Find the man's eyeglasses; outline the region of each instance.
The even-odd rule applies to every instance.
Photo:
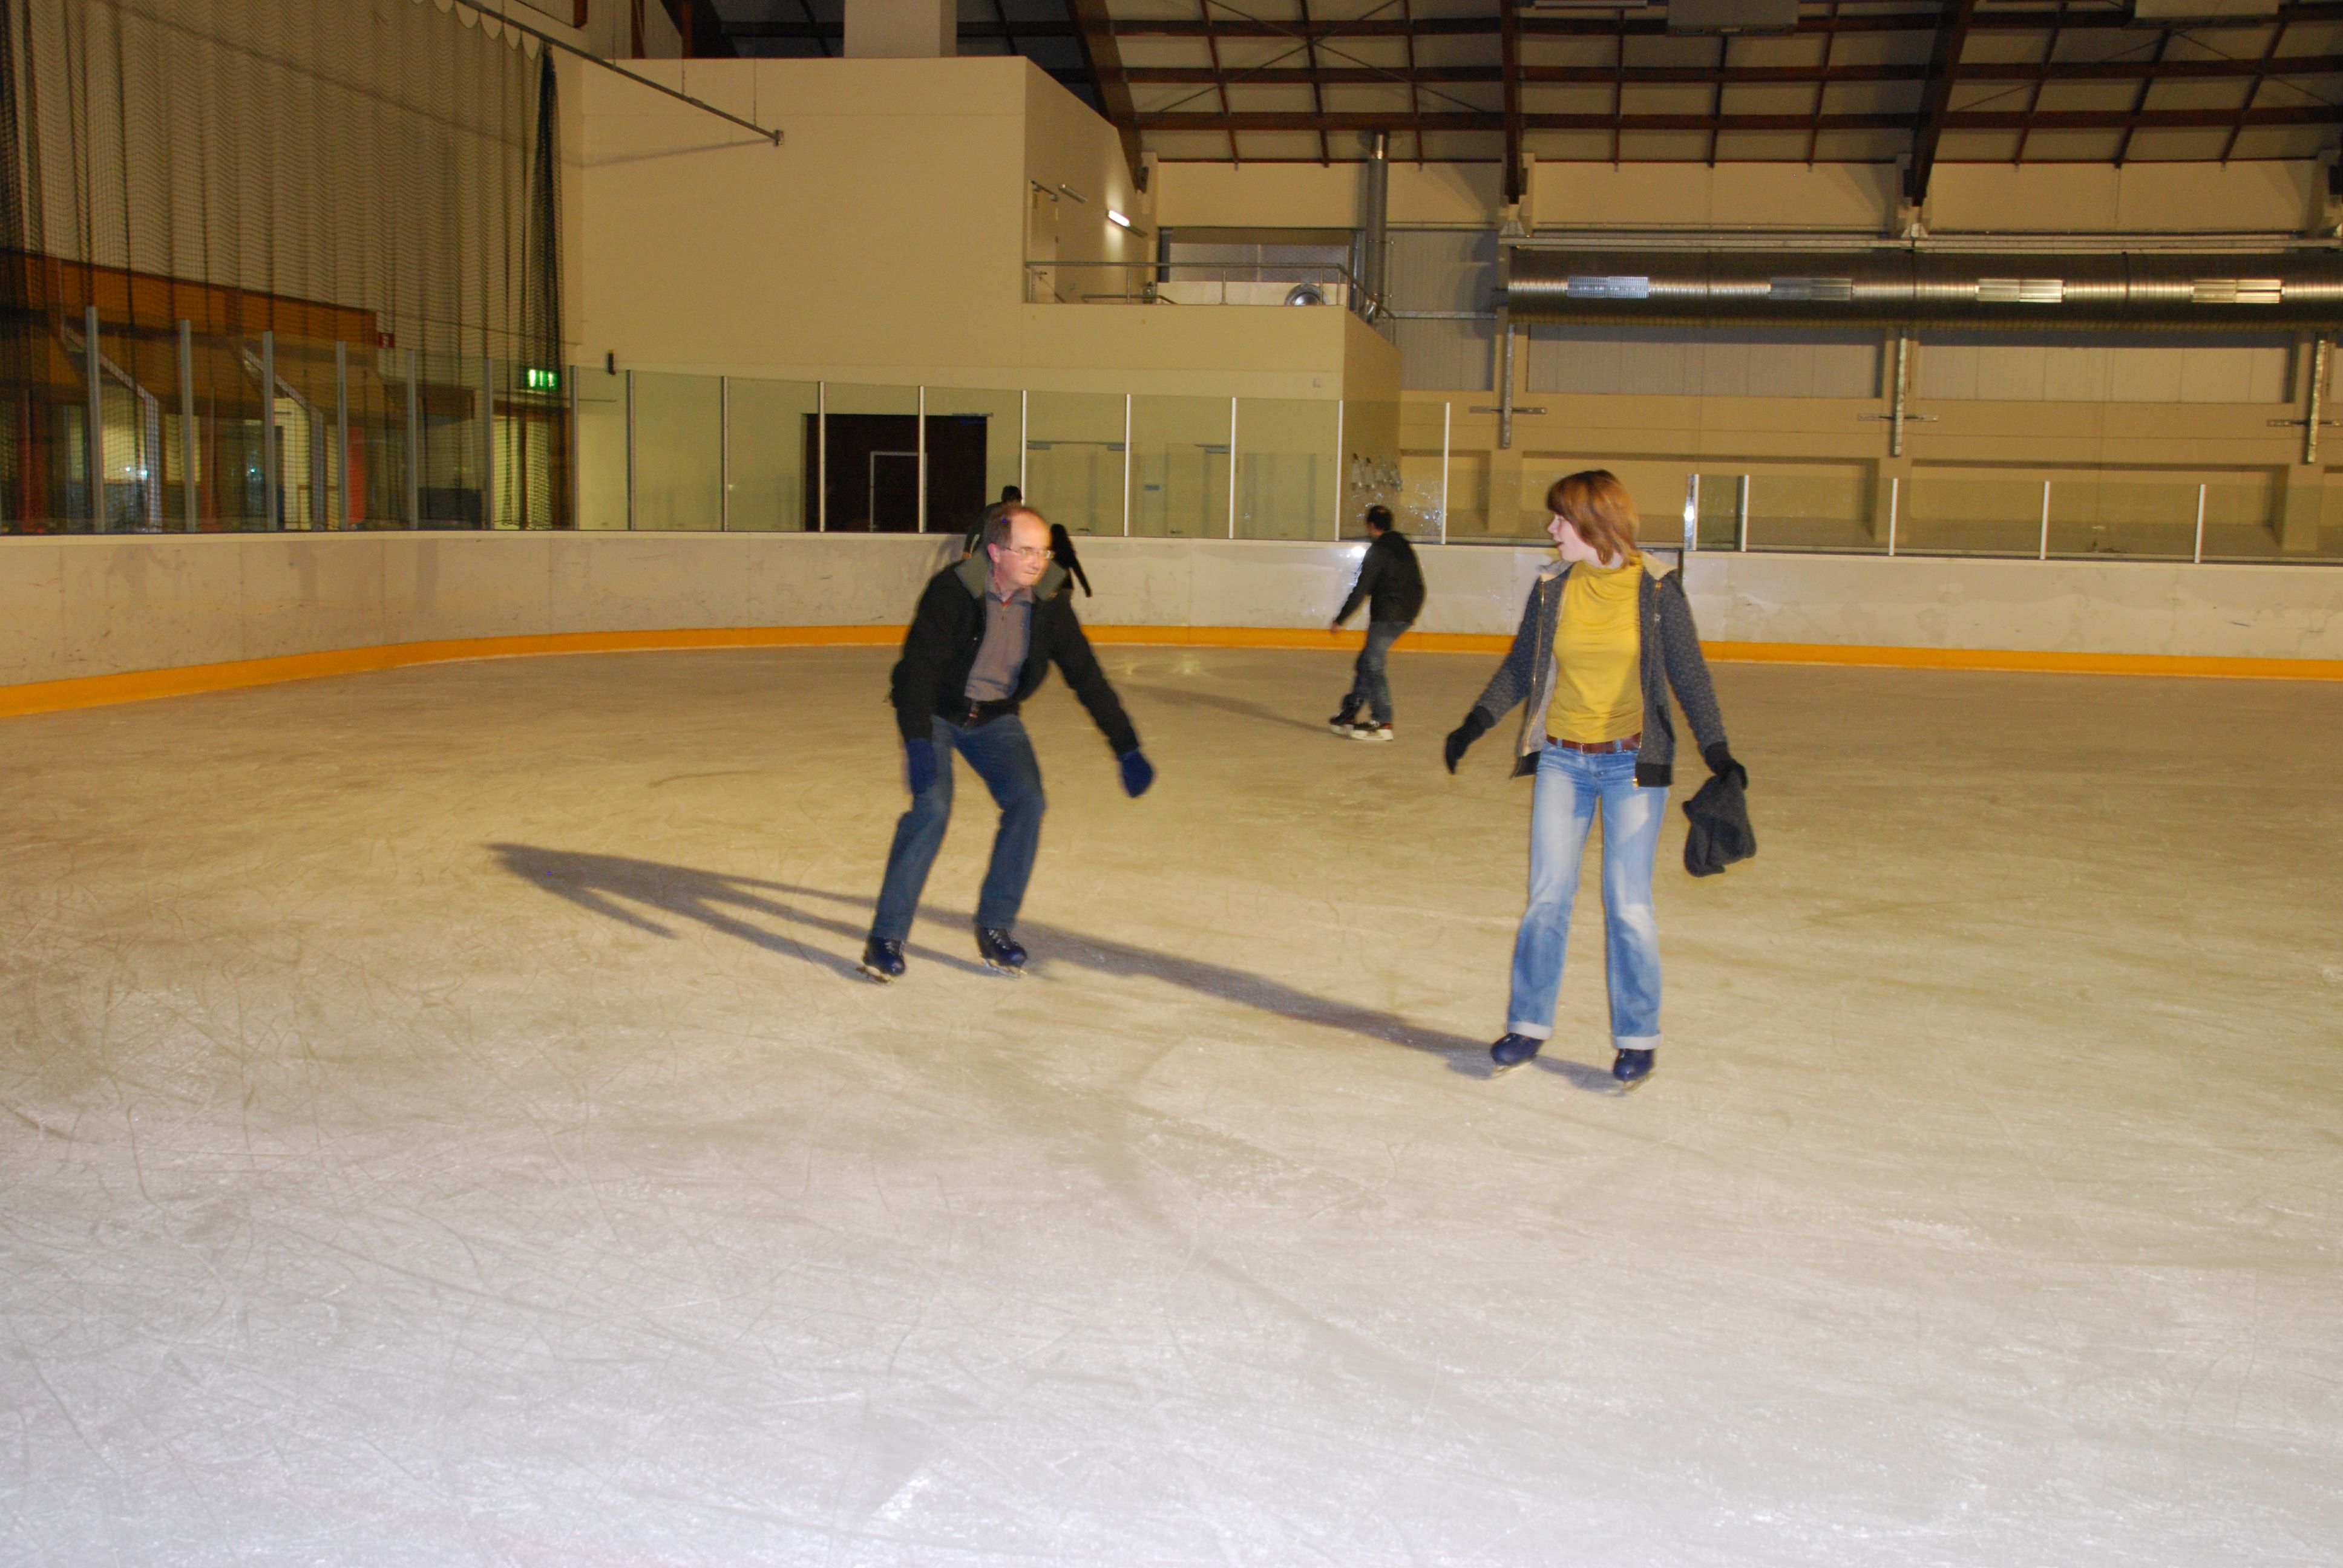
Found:
[[[1050,547],[1023,547],[1004,545],[995,547],[1003,555],[1015,557],[1029,562],[1048,559],[1054,554]]]

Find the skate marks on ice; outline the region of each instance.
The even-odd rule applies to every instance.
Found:
[[[772,952],[801,960],[844,978],[859,979],[854,957],[814,944],[759,920],[777,922],[841,940],[857,952],[867,933],[872,899],[664,862],[508,843],[487,845],[509,873],[591,912],[663,938],[676,934],[659,916],[696,922]],[[1306,992],[1271,977],[1021,920],[1018,929],[1036,950],[1030,969],[1039,974],[1067,965],[1116,979],[1150,979],[1213,999],[1240,1003],[1293,1021],[1369,1037],[1442,1057],[1453,1071],[1478,1076],[1484,1070],[1486,1046],[1482,1040],[1419,1025],[1389,1012]],[[906,954],[971,976],[990,974],[978,961],[908,942]],[[1608,1086],[1591,1067],[1553,1063],[1583,1088]],[[923,905],[921,917],[965,928],[969,913]]]
[[[1125,679],[1121,690],[1180,708],[1204,708],[1272,725],[1295,728],[1319,737],[1328,733],[1325,721],[1313,722],[1274,710],[1265,705],[1209,692],[1168,686],[1137,684]]]

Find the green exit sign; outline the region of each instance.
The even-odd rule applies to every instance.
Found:
[[[557,370],[548,368],[529,367],[525,370],[525,385],[527,389],[534,391],[554,391],[558,389],[559,376]]]

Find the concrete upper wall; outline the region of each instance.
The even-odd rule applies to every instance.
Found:
[[[1197,395],[1336,398],[1354,373],[1379,397],[1396,395],[1396,355],[1352,341],[1341,310],[1025,303],[1028,257],[1057,262],[1058,294],[1068,298],[1119,290],[1128,274],[1072,264],[1142,262],[1152,255],[1152,216],[1132,183],[1112,126],[1021,57],[635,62],[629,65],[785,135],[779,147],[675,100],[576,61],[565,63],[568,332],[583,364],[614,352],[621,367],[846,382]],[[1108,210],[1123,211],[1144,233],[1111,224]]]
[[[954,542],[932,535],[388,534],[25,538],[0,541],[0,686],[413,643],[552,635],[814,626],[897,627],[908,618],[925,577],[949,559]],[[1710,554],[1692,558],[1686,581],[1705,637],[1727,642],[2343,660],[2343,572],[2305,568]],[[1322,628],[1353,578],[1364,545],[1093,538],[1081,544],[1096,598],[1080,602],[1084,619],[1099,627]],[[1421,631],[1509,635],[1544,548],[1459,546],[1423,550],[1430,596]]]
[[[1925,218],[1931,233],[2025,231],[2174,233],[2300,232],[2322,217],[2323,169],[2310,161],[2226,164],[2134,163],[2124,166],[1937,164]],[[1828,228],[1893,232],[1897,219],[1900,176],[1893,165],[1634,163],[1624,165],[1539,162],[1534,167],[1528,210],[1536,225],[1685,228]],[[1167,226],[1353,227],[1360,222],[1361,166],[1180,164],[1158,168],[1157,215]],[[1502,195],[1493,166],[1393,164],[1390,219],[1400,225],[1492,225],[1497,220]]]

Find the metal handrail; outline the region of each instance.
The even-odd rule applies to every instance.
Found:
[[[1208,263],[1141,260],[1121,262],[1058,260],[1029,257],[1024,264],[1029,284],[1040,276],[1061,270],[1073,273],[1108,271],[1134,276],[1136,286],[1111,293],[1083,293],[1079,297],[1085,302],[1117,300],[1125,302],[1170,305],[1181,303],[1160,296],[1158,289],[1165,283],[1244,283],[1302,286],[1332,285],[1344,288],[1346,301],[1354,307],[1363,297],[1356,276],[1346,264],[1327,262],[1254,263]]]

